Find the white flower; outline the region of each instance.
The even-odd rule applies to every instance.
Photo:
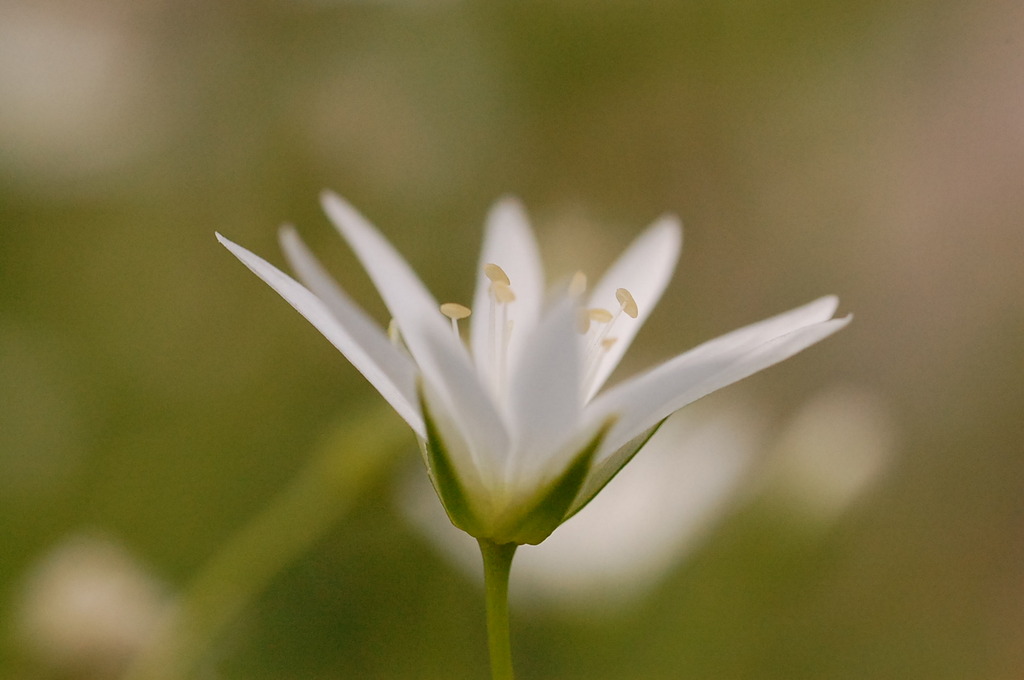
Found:
[[[219,240],[323,333],[365,376],[415,432],[421,442],[431,481],[453,523],[473,536],[499,543],[538,543],[582,507],[628,462],[668,415],[711,392],[795,354],[843,327],[850,318],[832,319],[838,300],[827,297],[713,340],[606,390],[601,390],[670,280],[681,248],[681,229],[675,217],[662,217],[637,238],[589,292],[582,273],[547,294],[536,243],[520,205],[512,200],[499,201],[488,217],[471,317],[468,308],[455,304],[439,305],[402,257],[355,209],[334,194],[325,193],[321,199],[326,213],[353,250],[381,294],[395,324],[386,331],[374,322],[336,285],[290,227],[281,230],[281,245],[303,286],[257,256],[217,234]],[[469,348],[460,337],[458,321],[469,316]]]
[[[128,660],[155,640],[171,611],[164,588],[120,545],[106,538],[77,534],[61,542],[33,567],[22,589],[14,618],[16,632],[33,656],[56,669],[58,677],[120,677]]]
[[[897,453],[897,431],[889,411],[875,393],[852,386],[834,386],[806,402],[791,420],[782,427],[769,452],[768,464],[762,479],[771,502],[792,517],[799,518],[809,528],[828,526],[873,489],[890,468]]]

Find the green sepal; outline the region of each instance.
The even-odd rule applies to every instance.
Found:
[[[438,427],[428,407],[422,384],[417,387],[427,438],[421,441],[430,479],[435,490],[453,525],[473,536],[481,536],[483,528],[453,464]]]
[[[567,520],[588,504],[641,449],[664,423],[663,419],[655,425],[629,441],[598,465],[593,468],[585,483],[568,509],[563,520]]]
[[[515,513],[516,519],[508,526],[503,526],[492,539],[499,543],[538,544],[548,537],[567,517],[567,510],[578,495],[589,474],[593,458],[601,443],[614,422],[614,418],[610,418],[600,428],[593,437],[573,458],[571,462],[562,474],[538,492],[525,505],[533,504],[528,511]]]

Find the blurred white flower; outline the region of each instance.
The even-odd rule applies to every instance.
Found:
[[[160,584],[119,545],[105,539],[88,536],[75,536],[58,545],[33,568],[21,590],[14,621],[16,634],[28,651],[41,663],[74,676],[117,677],[123,671],[128,660],[153,639],[165,617],[169,603]]]
[[[820,393],[805,404],[789,422],[772,444],[766,464],[765,490],[773,502],[784,506],[810,522],[826,524],[837,518],[867,492],[883,475],[894,458],[896,437],[893,422],[883,404],[870,392],[850,387],[837,387]]]
[[[139,5],[125,4],[113,11],[106,11],[98,5],[89,10],[67,3],[0,3],[0,90],[3,94],[0,116],[0,168],[16,171],[15,177],[34,182],[38,188],[48,189],[54,180],[80,178],[121,166],[156,146],[168,116],[140,38],[133,33],[131,18]]]
[[[698,546],[707,533],[738,500],[755,458],[757,427],[751,414],[743,410],[713,411],[702,405],[676,413],[668,419],[641,452],[586,508],[565,523],[540,545],[524,547],[516,554],[517,570],[511,585],[513,597],[538,606],[552,606],[591,613],[614,610],[631,604],[658,585],[662,578]],[[421,474],[399,487],[397,500],[404,516],[439,549],[439,553],[469,574],[479,577],[479,557],[476,542],[462,532],[454,532]]]
[[[282,248],[305,287],[252,253],[217,234],[222,244],[311,321],[367,378],[420,437],[431,480],[453,524],[473,536],[499,544],[537,544],[588,503],[638,451],[665,418],[695,400],[795,354],[847,325],[849,318],[833,319],[838,300],[830,296],[715,339],[607,390],[600,391],[670,281],[681,247],[681,228],[674,216],[660,218],[638,237],[589,292],[582,272],[554,290],[549,301],[535,237],[518,202],[501,200],[490,213],[476,279],[473,309],[454,303],[439,305],[402,257],[355,209],[334,194],[324,193],[323,207],[372,279],[394,319],[394,332],[386,333],[346,296],[290,227],[281,231]],[[470,348],[461,339],[459,321],[468,317]]]
[[[594,614],[627,606],[654,588],[695,549],[724,514],[748,507],[752,512],[781,511],[808,527],[825,528],[852,507],[881,479],[894,457],[894,426],[881,402],[866,390],[844,387],[828,389],[809,399],[773,438],[761,414],[754,408],[714,410],[704,403],[672,415],[637,457],[583,510],[556,530],[543,544],[519,549],[516,574],[511,583],[512,594],[526,603]],[[479,577],[477,546],[470,537],[450,530],[449,523],[434,501],[430,487],[418,476],[400,487],[397,501],[406,519],[446,558],[468,574]]]

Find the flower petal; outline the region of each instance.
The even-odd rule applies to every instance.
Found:
[[[407,263],[381,234],[359,212],[332,192],[324,192],[321,197],[325,212],[351,247],[366,270],[396,322],[412,357],[430,383],[450,405],[457,423],[463,428],[470,446],[477,456],[504,457],[508,448],[508,434],[494,400],[483,386],[473,368],[461,340],[454,334],[439,310],[439,305]]]
[[[827,337],[847,324],[852,317],[826,320],[834,308],[833,299],[825,298],[805,306],[744,328],[708,342],[620,385],[601,395],[588,406],[588,422],[605,418],[610,414],[619,414],[620,418],[598,455],[598,462],[634,437],[684,406],[722,387],[742,379],[789,357]]]
[[[420,437],[425,435],[424,425],[417,403],[414,380],[415,368],[411,361],[392,347],[383,333],[332,283],[334,289],[329,302],[321,299],[275,267],[246,249],[217,233],[217,239],[252,271],[274,289],[323,334],[367,379]],[[282,235],[282,239],[291,243],[288,247],[293,262],[311,280],[326,276],[295,236]]]
[[[565,297],[552,309],[524,342],[523,351],[509,377],[509,412],[513,436],[513,447],[506,468],[506,474],[510,487],[532,487],[554,470],[561,470],[563,461],[553,459],[553,453],[566,444],[566,438],[576,430],[582,408],[581,377],[582,371],[580,349],[575,328],[576,302]]]
[[[368,220],[342,198],[326,190],[321,196],[323,209],[343,238],[347,241],[374,284],[401,331],[405,342],[417,363],[424,348],[418,338],[422,326],[427,325],[442,328],[447,327],[437,302],[405,260]],[[455,342],[449,332],[449,342]]]
[[[443,409],[462,434],[466,442],[482,483],[493,491],[498,485],[511,446],[508,429],[488,391],[480,382],[464,351],[455,351],[445,336],[451,337],[451,328],[445,333],[436,333],[427,325],[420,338],[425,348],[423,361],[419,365],[423,373],[428,395],[435,395],[445,403],[439,406],[436,399],[431,399],[431,405],[437,413]],[[468,472],[462,471],[462,476],[468,477]]]
[[[677,217],[666,215],[657,220],[638,237],[617,260],[596,285],[589,299],[589,307],[606,309],[617,315],[609,337],[616,337],[615,343],[601,354],[592,376],[587,399],[593,397],[616,367],[642,325],[659,300],[675,269],[682,246],[682,229]],[[620,287],[629,291],[636,303],[637,317],[631,318],[625,314],[618,314],[621,307],[615,293]]]
[[[537,244],[524,210],[518,200],[506,198],[494,204],[487,218],[477,277],[470,327],[473,356],[479,372],[495,391],[498,382],[499,362],[497,356],[502,350],[502,337],[506,330],[502,321],[511,323],[515,331],[509,335],[507,350],[514,355],[519,349],[518,345],[537,323],[543,300],[544,279]],[[490,279],[483,273],[486,264],[497,264],[507,273],[516,301],[505,305],[505,319],[496,318]]]
[[[802,327],[831,319],[839,303],[837,296],[828,295],[793,309],[725,334],[694,348],[690,353],[697,357],[706,352],[711,354],[720,352],[729,347],[744,346],[758,343],[763,340],[780,336]]]

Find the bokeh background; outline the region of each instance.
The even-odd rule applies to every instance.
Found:
[[[343,194],[382,228],[442,299],[467,301],[483,218],[494,198],[514,193],[528,206],[551,274],[598,273],[643,226],[667,210],[681,215],[687,230],[681,268],[622,371],[635,370],[708,338],[831,292],[855,323],[822,345],[697,405],[710,411],[743,405],[758,423],[758,452],[796,446],[783,433],[820,394],[846,390],[871,405],[875,467],[842,510],[814,520],[814,504],[780,504],[781,485],[754,481],[706,533],[625,604],[600,611],[521,602],[514,608],[514,650],[522,678],[868,678],[1013,680],[1024,677],[1024,304],[1024,5],[1013,1],[905,1],[416,2],[113,0],[1,0],[0,19],[0,675],[12,678],[115,678],[119,662],[97,661],[74,608],[59,598],[40,614],[54,585],[39,574],[69,546],[94,545],[113,573],[130,573],[128,595],[99,607],[113,620],[115,658],[141,643],[123,631],[146,631],[147,607],[179,591],[319,450],[380,398],[315,331],[214,241],[214,229],[279,263],[276,228],[293,221],[356,298],[386,323],[373,289],[319,211],[317,193],[326,186]],[[410,434],[405,448],[360,490],[357,501],[268,583],[195,667],[196,678],[485,678],[487,661],[480,586],[409,520],[402,500],[419,460]],[[828,461],[852,438],[839,410],[818,410],[816,446]]]

